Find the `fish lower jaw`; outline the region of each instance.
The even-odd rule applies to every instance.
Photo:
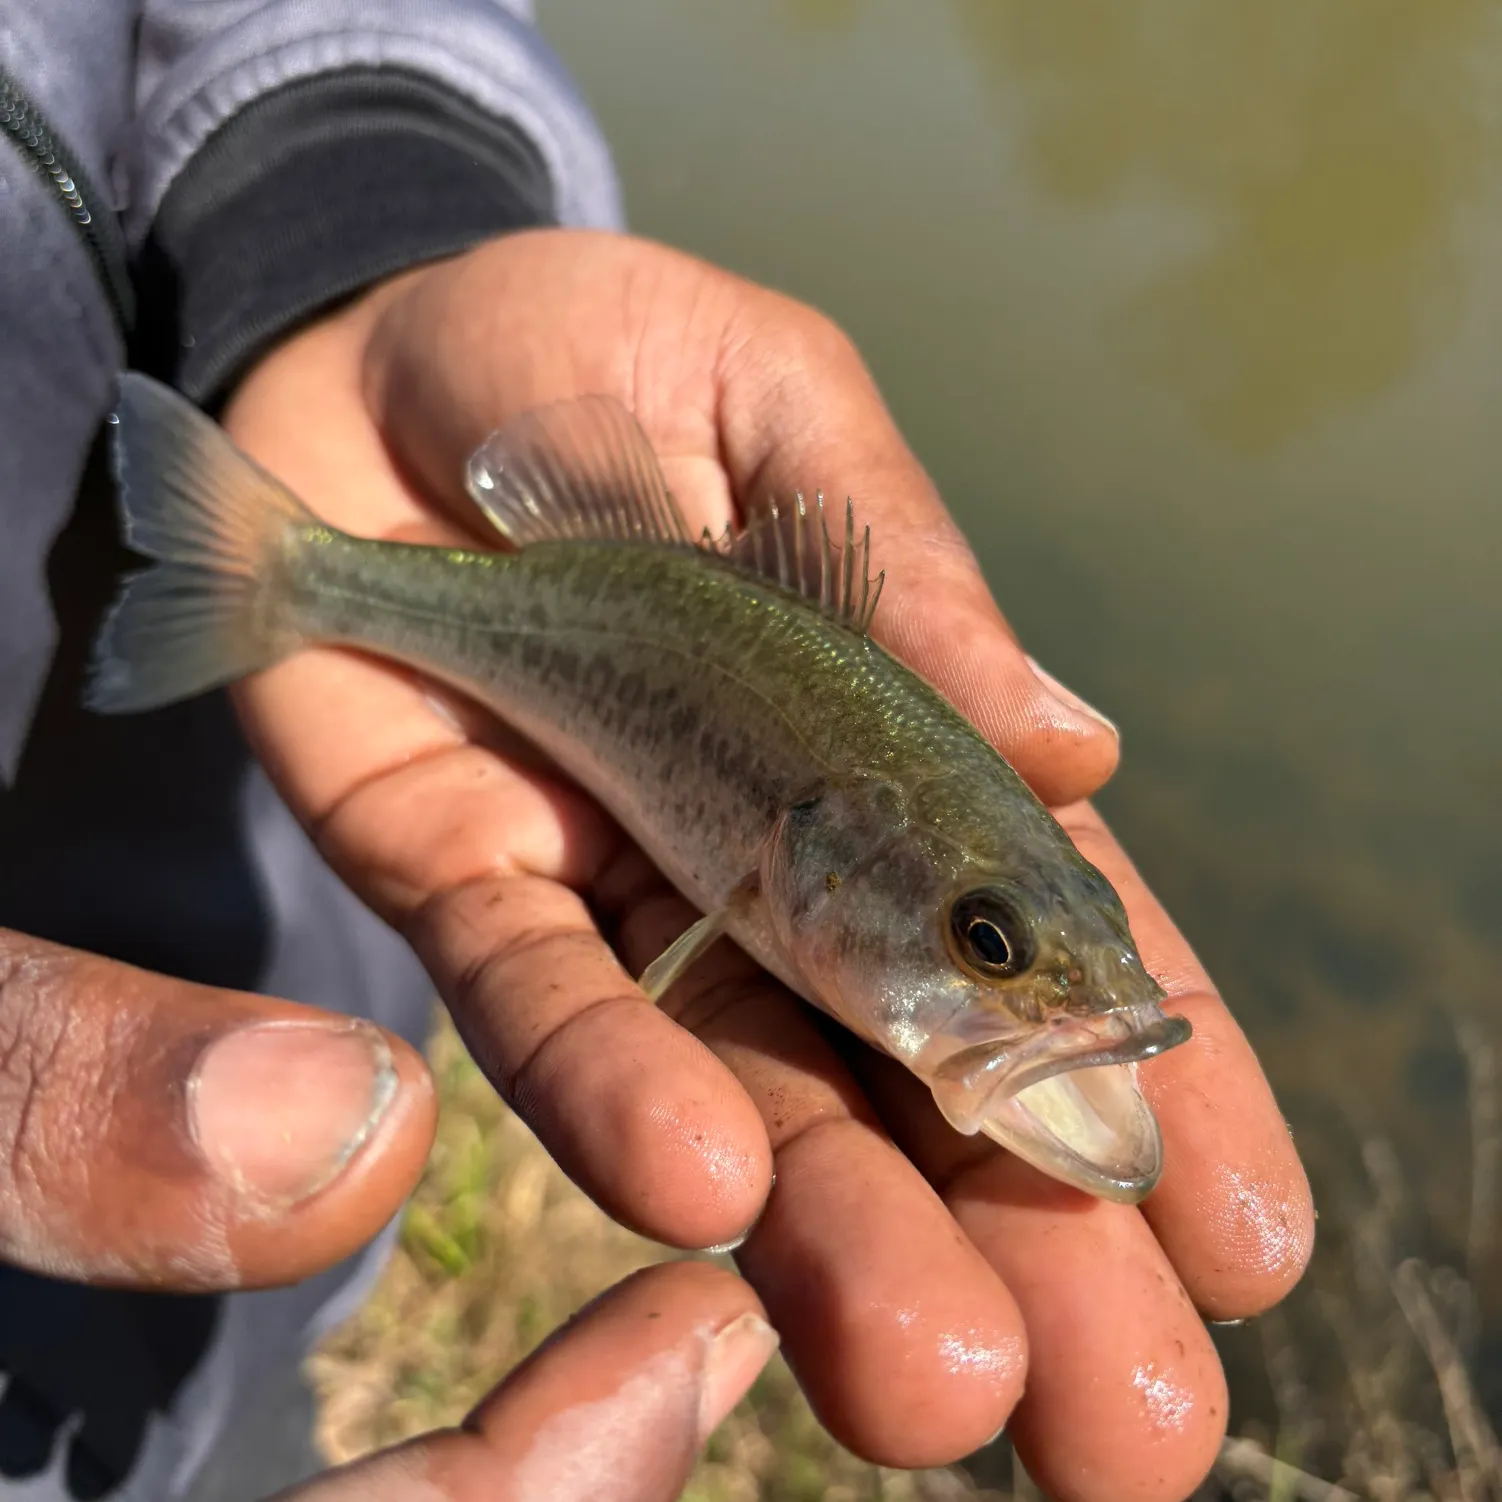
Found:
[[[951,1051],[924,1071],[940,1110],[955,1129],[969,1136],[981,1132],[1049,1175],[1100,1198],[1137,1204],[1151,1192],[1162,1171],[1163,1149],[1158,1123],[1137,1082],[1138,1063],[1188,1040],[1189,1022],[1150,1003],[1113,1012],[1052,1019],[1047,1025]]]
[[[1162,1144],[1158,1124],[1136,1081],[1136,1064],[1115,1064],[1075,1070],[1048,1077],[1003,1099],[990,1101],[977,1126],[980,1132],[1050,1176],[1096,1197],[1130,1205],[1143,1201],[1156,1184],[1162,1170]]]

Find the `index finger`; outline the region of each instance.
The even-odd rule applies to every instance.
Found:
[[[341,1470],[284,1496],[283,1502],[407,1502],[418,1497],[437,1502],[484,1502],[496,1498],[542,1498],[561,1502],[608,1497],[621,1502],[669,1502],[680,1494],[707,1434],[726,1416],[775,1349],[776,1340],[751,1289],[735,1275],[702,1262],[647,1268],[607,1292],[555,1334],[481,1403],[458,1430],[439,1431]]]
[[[1211,1318],[1228,1319],[1257,1314],[1279,1300],[1301,1276],[1313,1248],[1314,1212],[1308,1182],[1286,1124],[1253,1050],[1185,938],[1181,935],[1094,808],[1082,803],[1055,812],[1077,846],[1110,880],[1124,902],[1145,964],[1169,993],[1165,1008],[1188,1016],[1195,1031],[1189,1042],[1142,1066],[1143,1089],[1158,1116],[1165,1143],[1165,1173],[1141,1209],[1199,1309]]]

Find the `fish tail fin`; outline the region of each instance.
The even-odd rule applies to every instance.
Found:
[[[218,424],[168,388],[134,371],[121,377],[111,453],[129,547],[156,562],[127,579],[100,632],[84,703],[101,714],[140,711],[185,698],[266,667],[297,649],[302,642],[285,609],[288,544],[316,520],[285,487],[242,453]]]

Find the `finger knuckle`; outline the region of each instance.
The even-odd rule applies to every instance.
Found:
[[[57,1196],[86,1169],[79,1147],[100,1112],[108,1112],[107,1082],[97,1064],[97,1051],[88,1045],[75,992],[75,963],[68,957],[9,947],[0,956],[0,1237],[6,1236],[6,1222],[24,1216],[27,1207]]]
[[[732,369],[749,370],[766,380],[775,378],[776,385],[826,383],[831,376],[865,369],[854,341],[832,317],[807,303],[776,292],[756,288],[727,327],[726,365]]]
[[[782,302],[790,337],[808,364],[816,366],[838,366],[862,363],[855,341],[832,316],[809,304],[784,297]]]

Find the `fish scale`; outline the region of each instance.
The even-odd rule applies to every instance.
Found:
[[[539,543],[519,553],[471,552],[362,540],[310,526],[296,541],[294,620],[306,638],[374,650],[442,679],[488,704],[595,793],[663,868],[692,886],[684,893],[701,908],[717,907],[752,866],[778,812],[827,776],[897,776],[922,782],[943,771],[1015,779],[957,712],[866,638],[835,624],[786,593],[690,549],[639,543]]]

